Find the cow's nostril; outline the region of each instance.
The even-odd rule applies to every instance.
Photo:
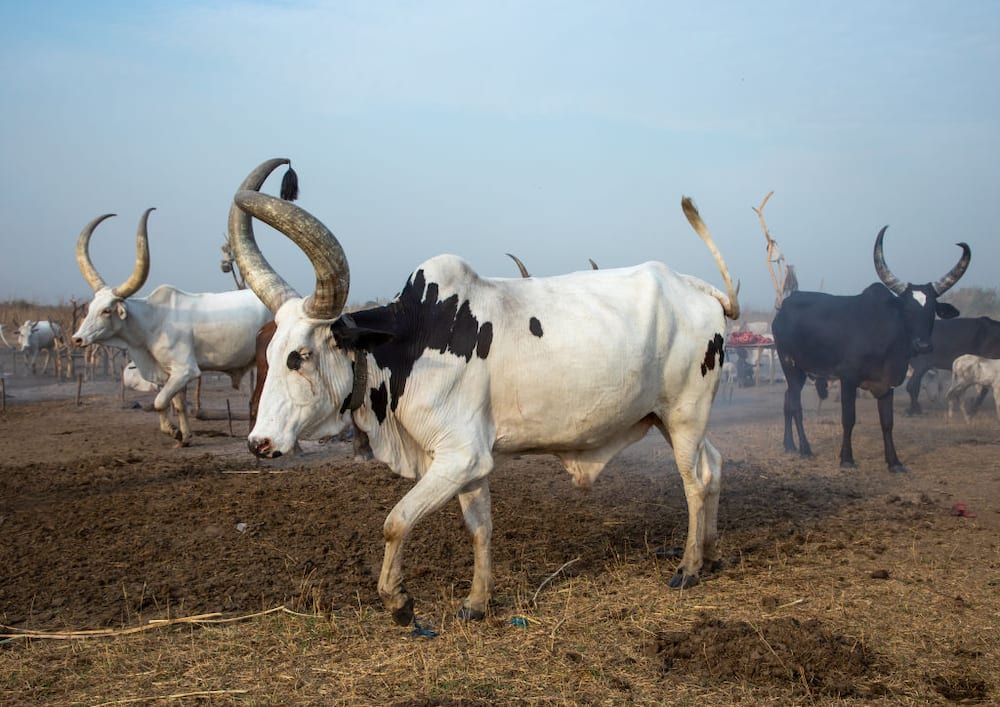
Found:
[[[271,442],[268,438],[262,439],[254,439],[252,438],[248,440],[248,448],[251,453],[258,457],[268,456],[271,449]]]

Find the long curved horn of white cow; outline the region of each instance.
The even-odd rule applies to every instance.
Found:
[[[335,319],[341,312],[346,302],[350,285],[349,269],[346,256],[338,240],[324,224],[303,209],[289,202],[252,190],[242,190],[235,195],[234,202],[238,208],[268,224],[288,237],[300,247],[312,263],[316,274],[316,285],[314,293],[305,300],[303,307],[307,316],[317,319]]]
[[[142,287],[148,277],[150,265],[150,260],[148,242],[148,232],[147,227],[149,214],[156,209],[150,208],[143,213],[138,226],[136,240],[136,262],[132,273],[126,281],[112,290],[112,294],[123,299],[128,298]]]
[[[883,226],[877,235],[875,243],[873,256],[875,268],[878,275],[883,284],[895,294],[900,296],[906,289],[907,283],[902,281],[893,274],[884,260],[883,249],[883,240],[885,232],[888,226]]]
[[[253,230],[251,216],[234,202],[230,210],[228,226],[230,244],[234,258],[248,286],[273,314],[290,298],[298,297],[298,293],[273,268],[262,254],[256,242]],[[259,191],[264,182],[274,169],[283,164],[290,164],[290,160],[283,158],[275,158],[264,162],[256,168],[245,178],[238,191]]]
[[[965,272],[971,260],[971,251],[969,246],[964,241],[956,244],[963,250],[963,254],[957,264],[945,276],[934,283],[933,287],[938,296],[942,295],[952,287],[962,276]]]
[[[87,224],[81,232],[78,238],[76,251],[78,267],[86,280],[95,293],[107,285],[94,266],[89,254],[89,243],[94,230],[102,221],[116,215],[110,213],[99,216]]]
[[[740,313],[740,306],[738,300],[738,288],[734,288],[728,269],[709,231],[701,218],[696,206],[690,197],[682,196],[682,209],[690,224],[705,243],[714,259],[716,264],[719,269],[727,289],[728,301],[720,301],[727,317],[733,320],[739,319]]]

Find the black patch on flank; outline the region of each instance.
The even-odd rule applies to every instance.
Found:
[[[286,365],[289,370],[298,370],[301,368],[304,358],[298,351],[293,351],[287,355]]]
[[[488,355],[492,342],[493,335],[492,322],[485,322],[480,328],[477,339],[476,356],[481,359],[486,359]]]
[[[472,311],[469,300],[460,301],[457,293],[441,301],[438,283],[426,281],[422,268],[412,275],[396,299],[388,305],[350,313],[355,325],[359,329],[384,332],[383,342],[369,345],[378,368],[390,371],[388,393],[392,411],[396,409],[416,361],[428,350],[451,354],[468,362],[475,356],[481,359],[487,358],[493,339],[493,324],[488,321],[481,323]],[[381,421],[386,413],[383,406]],[[376,407],[374,391],[372,403]]]
[[[370,394],[372,410],[375,414],[380,425],[386,420],[388,404],[388,395],[384,381],[376,388],[370,388]]]
[[[716,353],[718,356],[718,364],[720,368],[724,361],[724,341],[721,335],[717,333],[708,343],[704,360],[701,366],[702,377],[706,376],[708,371],[714,369],[716,365]]]
[[[540,321],[536,317],[532,316],[529,321],[529,329],[532,334],[537,337],[542,337],[543,333],[542,327]]]

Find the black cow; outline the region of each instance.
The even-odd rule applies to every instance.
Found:
[[[855,468],[851,441],[858,387],[869,390],[877,399],[887,465],[892,472],[906,471],[896,453],[892,437],[893,417],[893,388],[903,382],[911,355],[930,352],[935,313],[943,319],[959,316],[954,306],[938,301],[938,297],[952,287],[965,272],[971,256],[968,244],[958,243],[964,252],[961,259],[944,278],[932,284],[918,285],[903,282],[894,276],[885,263],[882,252],[885,226],[877,235],[874,248],[874,263],[882,284],[874,283],[856,296],[837,296],[814,292],[796,292],[785,299],[772,325],[777,350],[788,384],[784,404],[785,429],[784,445],[785,451],[796,451],[791,428],[793,420],[797,429],[800,455],[811,456],[811,449],[804,433],[801,400],[801,390],[807,378],[840,379],[843,435],[840,459],[842,468]]]
[[[906,414],[918,414],[922,412],[918,400],[922,378],[931,367],[950,371],[954,361],[959,355],[972,354],[988,358],[1000,358],[1000,322],[984,316],[975,318],[959,318],[941,322],[935,328],[932,334],[933,351],[913,357],[909,362],[913,372],[906,388],[911,400]]]

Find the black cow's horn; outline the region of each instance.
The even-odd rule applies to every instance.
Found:
[[[933,284],[933,288],[938,296],[942,295],[954,285],[962,276],[965,272],[971,260],[971,251],[969,246],[964,241],[956,244],[963,249],[963,254],[959,261],[948,274]]]
[[[289,299],[298,296],[297,292],[277,273],[262,254],[256,242],[252,225],[251,215],[240,208],[234,202],[230,210],[228,227],[229,233],[229,244],[232,248],[233,256],[247,284],[250,288],[273,314]],[[282,164],[290,164],[290,160],[283,158],[276,158],[264,162],[252,171],[243,182],[238,191],[252,190],[258,191],[272,171]]]
[[[891,271],[885,262],[883,254],[883,240],[885,232],[888,226],[883,226],[879,232],[876,239],[874,249],[874,263],[876,271],[883,284],[895,294],[900,295],[906,290],[908,283],[899,280]]]
[[[349,269],[345,253],[334,235],[324,224],[303,209],[289,202],[252,190],[242,190],[235,195],[234,203],[238,208],[268,224],[288,237],[302,249],[313,265],[316,275],[316,285],[314,293],[304,300],[305,315],[317,319],[335,319],[341,312],[346,302],[349,290]]]

